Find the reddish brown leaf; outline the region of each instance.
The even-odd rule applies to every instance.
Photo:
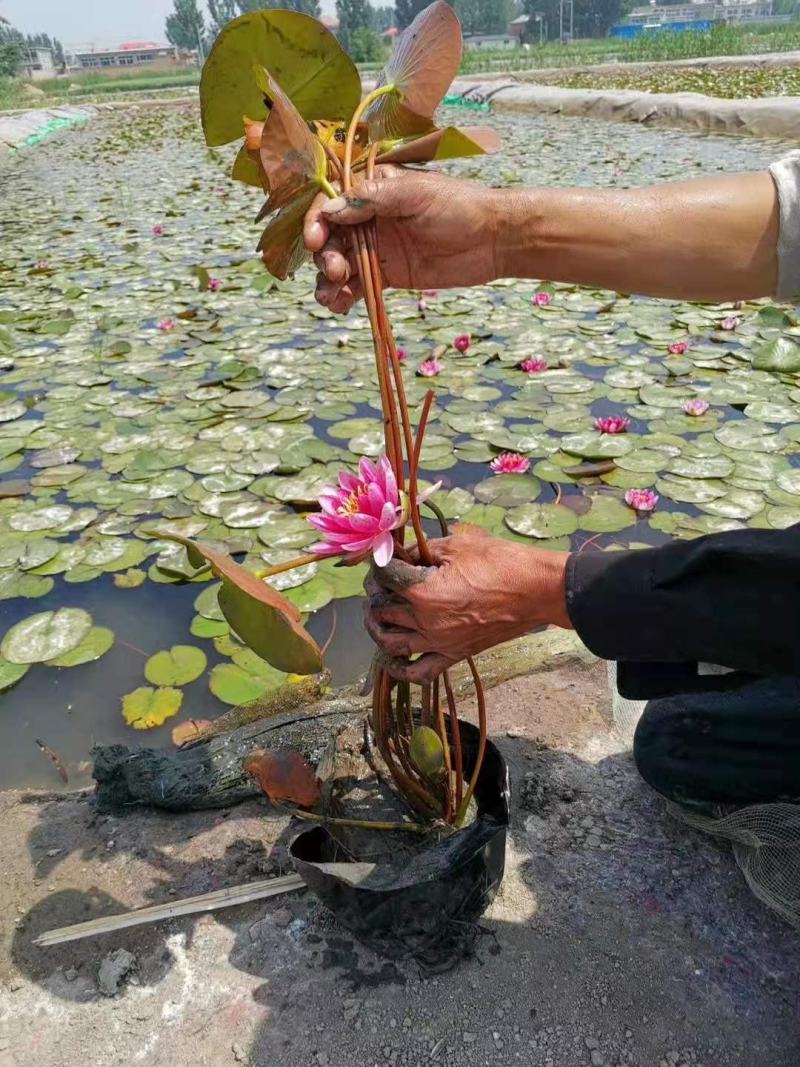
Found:
[[[320,789],[313,769],[298,752],[288,749],[279,750],[259,750],[248,755],[243,762],[243,770],[257,781],[260,787],[270,800],[276,801],[286,800],[305,808],[312,808],[320,800]]]
[[[437,160],[493,153],[501,147],[501,139],[495,131],[485,127],[447,127],[433,130],[416,138],[404,140],[382,152],[378,158],[378,162],[394,162],[399,164],[414,163],[424,163]]]
[[[263,126],[259,150],[260,160],[270,190],[269,211],[288,204],[311,183],[318,185],[328,172],[325,151],[291,101],[268,71],[264,68],[262,86],[272,105],[269,115]]]

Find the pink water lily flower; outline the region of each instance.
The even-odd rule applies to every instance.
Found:
[[[420,299],[417,303],[417,310],[422,313],[427,310],[427,304],[424,299]]]
[[[537,291],[532,298],[532,305],[539,307],[547,307],[551,302],[552,298],[551,294],[545,291]]]
[[[177,324],[177,320],[173,318],[166,318],[157,322],[157,328],[163,332],[168,332],[174,329]]]
[[[417,369],[417,374],[423,377],[433,377],[439,375],[443,368],[442,364],[436,359],[429,359],[420,363]]]
[[[524,360],[519,364],[519,368],[527,374],[539,373],[547,370],[549,365],[546,360],[537,358],[529,358]]]
[[[652,512],[656,507],[660,497],[653,490],[645,489],[629,489],[625,494],[625,502],[636,511],[640,513]]]
[[[688,343],[684,341],[674,342],[668,346],[668,352],[671,354],[675,354],[680,355],[685,353],[688,348]]]
[[[152,227],[151,232],[153,236],[163,236],[165,231],[163,224],[157,224]]]
[[[741,318],[735,314],[724,317],[720,324],[721,329],[729,331],[735,330],[741,324]]]
[[[319,497],[321,513],[308,516],[308,522],[321,532],[323,540],[311,546],[311,550],[323,557],[348,554],[362,556],[371,553],[377,566],[385,566],[394,555],[394,541],[391,533],[405,522],[398,486],[388,457],[383,456],[375,463],[364,457],[360,460],[358,476],[343,470],[339,475],[338,486],[325,486]],[[442,484],[438,483],[417,496],[421,504]]]
[[[215,277],[211,277],[208,281],[207,286],[208,290],[212,292],[216,292],[221,289],[222,283],[220,279]]]
[[[50,269],[50,263],[47,261],[37,261],[34,266],[34,269],[41,271],[46,271]]]
[[[514,473],[525,473],[529,470],[530,462],[526,457],[518,453],[510,452],[506,452],[499,455],[491,461],[490,466],[493,472],[497,474]]]
[[[621,416],[606,416],[595,418],[594,423],[597,430],[604,434],[618,434],[626,432],[631,424],[631,419]]]
[[[462,353],[467,352],[471,345],[471,335],[462,335],[456,336],[453,342],[453,347],[458,351]]]
[[[428,297],[433,298],[439,296],[439,291],[434,289],[426,289],[422,291],[422,297]]]
[[[694,398],[686,401],[683,406],[683,410],[687,415],[697,417],[704,415],[709,410],[710,406],[709,402],[700,398]]]
[[[396,349],[397,358],[400,363],[405,363],[407,360],[407,350],[401,346]]]

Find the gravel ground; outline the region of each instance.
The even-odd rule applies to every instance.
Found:
[[[503,684],[489,694],[493,734],[510,763],[515,793],[506,880],[483,925],[471,958],[445,974],[424,974],[415,962],[386,962],[358,945],[307,892],[197,918],[187,918],[45,950],[30,943],[40,930],[277,873],[286,867],[287,822],[256,801],[221,812],[175,816],[141,811],[120,819],[98,815],[88,797],[0,794],[4,829],[0,849],[6,951],[0,961],[0,1067],[85,1067],[142,1064],[152,1067],[275,1067],[423,1067],[517,1067],[797,1067],[799,1055],[797,936],[751,897],[728,851],[672,820],[638,778],[624,746],[609,728],[604,665],[574,664]]]

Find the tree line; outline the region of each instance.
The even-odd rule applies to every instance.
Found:
[[[65,63],[64,51],[61,42],[45,33],[26,35],[11,25],[7,20],[0,16],[0,77],[12,77],[17,73],[27,54],[38,47],[52,50],[54,64],[58,68],[64,67]]]

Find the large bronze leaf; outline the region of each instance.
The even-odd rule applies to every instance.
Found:
[[[198,568],[205,560],[222,583],[219,595],[220,608],[231,627],[246,645],[277,669],[289,673],[304,675],[318,672],[322,667],[321,651],[315,641],[300,623],[301,614],[293,604],[270,586],[226,555],[200,542],[194,542],[170,531],[152,530],[153,536],[178,542],[186,547],[190,563]]]
[[[260,67],[254,74],[260,88],[271,103],[271,110],[261,132],[259,155],[270,193],[266,211],[271,211],[287,204],[310,183],[320,186],[327,174],[327,160],[324,149],[294,105],[269,71]]]
[[[391,162],[400,164],[421,163],[497,152],[501,145],[501,139],[493,129],[481,127],[447,127],[436,129],[417,138],[406,138],[386,148],[378,157],[379,162]]]
[[[310,258],[303,240],[303,225],[305,214],[318,191],[316,184],[310,184],[305,191],[291,202],[273,215],[262,234],[258,247],[264,263],[271,274],[282,281],[294,273],[300,266]]]
[[[392,54],[378,80],[378,85],[393,85],[396,91],[380,97],[365,111],[365,119],[369,125],[371,141],[399,138],[425,132],[424,124],[432,125],[433,115],[458,71],[462,48],[460,23],[452,7],[443,0],[436,0],[416,17],[397,39]]]
[[[242,115],[264,120],[269,110],[252,75],[254,64],[268,68],[305,119],[347,120],[361,99],[361,83],[357,70],[332,33],[317,20],[299,12],[274,9],[251,12],[229,22],[216,39],[202,71],[200,93],[203,128],[208,145],[224,144],[242,137]]]
[[[259,785],[268,798],[273,801],[289,801],[305,808],[312,808],[320,799],[320,788],[314,771],[299,752],[288,749],[258,750],[245,757],[242,765],[245,772],[257,781]]]

